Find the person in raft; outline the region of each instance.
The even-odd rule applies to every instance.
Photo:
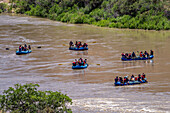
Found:
[[[76,41],[75,45],[77,48],[78,44],[78,41]]]
[[[150,55],[153,55],[153,50],[150,50]]]
[[[115,76],[117,77],[114,79],[116,84],[117,82],[124,83],[128,83],[130,81],[142,81],[143,80],[148,81],[146,79],[146,75],[143,73],[142,75],[138,74],[138,76],[134,76],[132,73],[132,77],[131,75],[130,79],[129,81],[128,76],[125,76],[123,80],[122,77]]]
[[[124,78],[120,77],[119,78],[120,83],[123,83],[123,79]]]
[[[119,79],[118,80],[118,76],[116,76],[115,81],[115,83],[117,83]]]
[[[19,48],[19,52],[24,51],[26,51],[24,46],[22,45],[20,45]]]
[[[79,60],[75,59],[75,61],[71,64],[74,66],[78,65],[80,66],[84,65],[83,66],[87,63],[87,59],[83,60],[81,57]]]
[[[24,46],[22,44],[21,49],[23,52],[24,50]]]
[[[25,43],[24,47],[27,48],[27,44]]]
[[[29,45],[28,44],[28,49],[31,50],[31,46]]]
[[[136,56],[134,51],[132,54],[132,58],[135,58]]]
[[[124,83],[128,83],[129,80],[127,75],[126,77],[125,75],[124,79]]]
[[[134,81],[135,79],[134,75],[132,73],[131,79],[130,77],[130,81]]]
[[[22,50],[21,44],[19,47],[19,52],[23,51]]]
[[[87,43],[84,43],[82,47],[87,47],[88,46]]]
[[[122,58],[125,58],[125,55],[123,51],[121,55],[122,55]]]
[[[28,47],[27,49],[27,44],[24,44],[24,51],[27,51]]]
[[[73,46],[73,42],[71,40],[69,43],[69,47]]]

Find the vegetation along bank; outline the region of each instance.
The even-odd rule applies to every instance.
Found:
[[[8,90],[4,90],[3,95],[0,95],[0,112],[6,113],[4,112],[21,113],[66,113],[72,113],[71,109],[67,108],[69,107],[67,106],[72,104],[72,99],[71,99],[66,95],[65,95],[60,92],[46,91],[40,91],[36,89],[40,86],[38,84],[34,84],[30,83],[28,84],[23,85],[19,84],[15,84],[14,87],[9,87],[9,89]]]
[[[11,3],[10,10],[15,9],[15,12],[29,15],[43,17],[48,18],[54,20],[70,23],[89,24],[91,24],[96,25],[101,27],[120,28],[140,29],[153,30],[169,30],[170,28],[170,8],[169,10],[170,3],[166,0],[11,0]],[[1,8],[0,12],[3,12],[4,10],[1,3],[0,8]]]

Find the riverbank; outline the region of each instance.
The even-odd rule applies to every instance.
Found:
[[[94,1],[75,1],[67,0],[69,1],[62,0],[64,1],[40,1],[38,2],[34,1],[30,2],[24,1],[17,1],[11,4],[11,10],[16,9],[10,12],[12,12],[24,14],[41,17],[68,23],[79,24],[90,24],[102,27],[117,28],[141,29],[150,30],[169,30],[170,28],[170,21],[167,19],[170,19],[168,13],[169,9],[166,8],[165,3],[166,2],[158,1],[153,1],[151,0],[147,1],[139,0],[139,2],[126,0],[121,2],[119,1],[110,0],[108,1],[104,0]]]

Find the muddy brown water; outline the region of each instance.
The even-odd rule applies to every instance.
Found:
[[[154,31],[113,29],[96,27],[87,25],[79,25],[67,24],[40,18],[17,15],[1,14],[0,17],[0,93],[2,94],[3,90],[17,83],[36,83],[40,84],[40,90],[47,90],[60,91],[73,99],[72,111],[77,113],[81,113],[93,112],[91,113],[100,112],[104,113],[107,112],[170,112],[170,36],[170,31]],[[121,87],[115,87],[113,84],[113,78],[116,76],[124,76],[134,74],[136,75],[145,72],[149,83],[145,84]],[[154,50],[155,56],[154,60],[122,62],[120,59],[122,57],[120,56],[121,52],[143,51],[145,50],[149,51],[150,49]],[[89,51],[70,51],[67,46],[70,40],[74,41],[79,40],[83,42],[87,42],[89,45]],[[83,70],[71,70],[71,62],[76,58],[80,58],[80,57],[88,59],[89,67]],[[16,55],[15,52],[17,46],[24,43],[31,44],[33,48],[33,52],[31,54],[23,55]],[[8,47],[11,50],[4,50]],[[43,48],[36,48],[40,46]]]

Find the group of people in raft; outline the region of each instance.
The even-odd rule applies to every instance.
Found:
[[[146,76],[143,72],[142,76],[140,73],[138,76],[138,77],[133,75],[132,73],[132,75],[129,80],[127,75],[126,77],[125,75],[124,79],[121,77],[116,76],[115,81],[116,84],[118,81],[123,84],[124,83],[128,83],[130,81],[142,81],[143,80],[148,81],[146,80]]]
[[[79,60],[75,59],[76,60],[72,63],[73,65],[74,66],[78,66],[76,65],[80,66],[84,66],[87,62],[87,59],[83,60],[82,58],[78,59]]]
[[[144,52],[141,51],[140,54],[138,50],[135,54],[135,52],[129,53],[124,53],[124,52],[121,54],[123,58],[128,58],[128,59],[141,57],[142,59],[142,57],[145,58],[147,57],[148,59],[150,55],[154,55],[153,54],[153,50],[150,50],[150,54],[146,51]]]
[[[25,45],[20,45],[19,48],[19,52],[24,51],[31,50],[31,46],[29,44],[27,48],[27,44],[23,44]]]
[[[77,47],[78,48],[83,47],[87,47],[88,46],[87,43],[82,44],[82,42],[80,41],[76,41],[74,45],[73,41],[70,41],[69,45],[70,49],[72,47]]]

